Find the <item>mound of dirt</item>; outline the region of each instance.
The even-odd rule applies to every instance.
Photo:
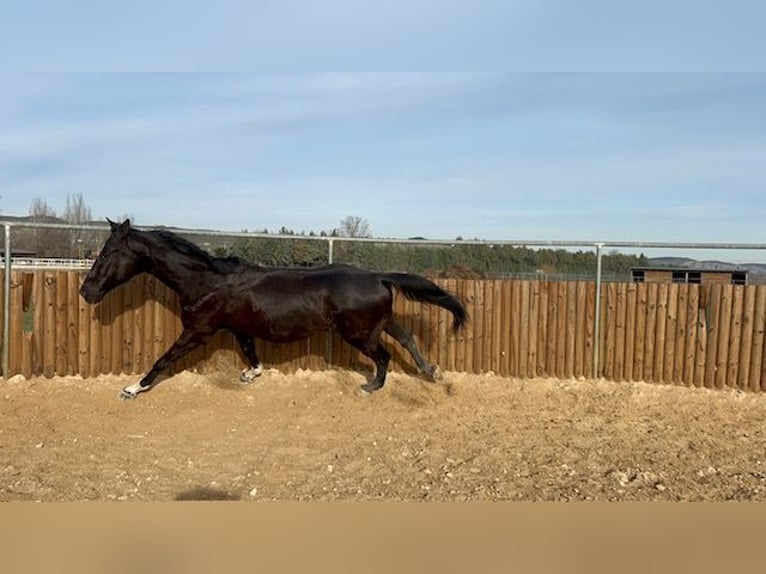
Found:
[[[364,374],[344,371],[282,373],[267,371],[249,387],[237,383],[236,369],[224,367],[207,374],[180,372],[131,402],[116,399],[121,388],[138,380],[136,376],[104,376],[97,378],[14,379],[0,383],[0,501],[181,500],[766,500],[766,396],[634,383],[537,379],[526,380],[449,373],[437,384],[392,372],[384,389],[368,397],[358,393]]]

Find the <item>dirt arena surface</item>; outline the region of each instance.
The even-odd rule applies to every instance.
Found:
[[[0,380],[0,501],[349,500],[462,501],[466,500],[555,501],[583,500],[634,501],[766,500],[766,395],[602,381],[523,380],[449,373],[436,385],[406,374],[390,373],[386,387],[372,396],[359,396],[358,389],[366,374],[348,371],[302,372],[286,375],[269,369],[250,387],[236,383],[237,369],[224,367],[206,375],[186,371],[175,375],[132,401],[118,401],[120,388],[137,380],[138,376],[106,376],[95,379],[65,378]]]

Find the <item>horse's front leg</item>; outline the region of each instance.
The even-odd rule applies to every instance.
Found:
[[[242,371],[239,376],[239,380],[244,384],[248,384],[252,383],[254,379],[262,374],[263,369],[259,359],[256,353],[253,338],[246,334],[239,332],[235,332],[235,337],[250,366]]]
[[[203,333],[187,328],[181,334],[173,344],[154,364],[150,370],[139,382],[124,388],[120,395],[120,399],[133,399],[141,392],[145,392],[151,388],[160,373],[169,367],[176,361],[207,341],[211,338],[212,334],[208,333]]]

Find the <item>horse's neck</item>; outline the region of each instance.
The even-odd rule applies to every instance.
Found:
[[[182,304],[194,302],[212,290],[222,279],[221,275],[215,272],[205,263],[187,256],[176,256],[163,259],[153,259],[148,272],[156,277],[168,287],[178,294]]]

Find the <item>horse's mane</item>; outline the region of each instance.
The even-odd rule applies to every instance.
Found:
[[[204,264],[210,269],[219,273],[228,273],[251,265],[237,256],[217,257],[213,256],[194,243],[174,233],[167,230],[155,230],[150,233],[161,240],[163,244],[187,256],[198,260]]]

